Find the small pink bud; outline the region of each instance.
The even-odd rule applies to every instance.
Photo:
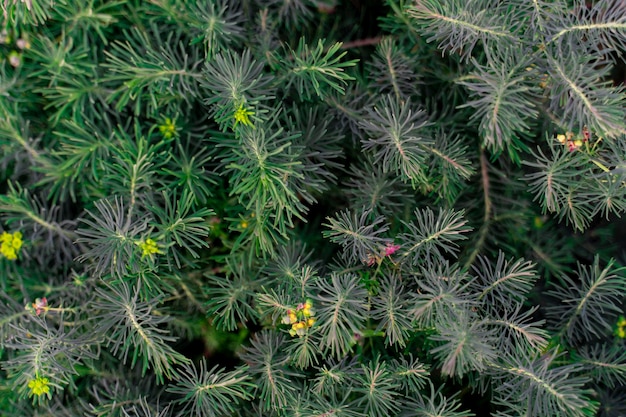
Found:
[[[41,297],[43,298],[37,298],[34,303],[32,303],[33,308],[34,308],[37,315],[39,315],[45,310],[48,305],[46,297]]]
[[[385,256],[390,256],[396,252],[402,246],[398,245],[393,245],[392,243],[388,243],[385,248]]]

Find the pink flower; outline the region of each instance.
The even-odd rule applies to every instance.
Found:
[[[41,297],[43,298],[37,298],[33,304],[32,302],[32,307],[35,309],[36,315],[40,315],[41,313],[45,311],[48,305],[46,297]]]
[[[401,246],[399,245],[393,245],[392,243],[388,243],[385,248],[384,251],[384,255],[386,256],[390,256],[396,252]]]

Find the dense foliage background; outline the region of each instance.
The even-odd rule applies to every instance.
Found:
[[[0,415],[49,416],[562,416],[626,416],[626,320],[623,305],[626,283],[622,212],[626,209],[625,72],[626,10],[622,1],[462,0],[2,0],[0,38]]]

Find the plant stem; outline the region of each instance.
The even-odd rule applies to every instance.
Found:
[[[348,49],[361,47],[365,46],[374,45],[378,44],[383,38],[382,36],[378,36],[376,37],[366,38],[344,43],[342,44],[341,49]]]
[[[484,208],[483,223],[479,231],[478,239],[464,266],[467,269],[474,261],[476,257],[480,252],[485,242],[491,221],[492,211],[492,205],[490,197],[490,184],[487,160],[484,149],[481,148],[480,155],[481,174],[482,180],[484,203]]]

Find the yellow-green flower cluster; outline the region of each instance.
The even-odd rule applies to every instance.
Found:
[[[160,132],[165,139],[171,139],[177,135],[177,129],[175,121],[168,117],[163,120],[158,126]]]
[[[240,123],[247,126],[254,127],[249,117],[254,115],[254,112],[248,109],[242,103],[235,111],[233,117],[235,121],[234,126]]]
[[[148,239],[141,241],[140,241],[136,243],[140,248],[142,251],[142,257],[149,256],[162,253],[159,248],[157,243],[153,240],[153,239],[149,238]]]
[[[626,317],[622,316],[620,316],[619,321],[618,319],[617,326],[615,331],[615,335],[620,338],[625,339],[626,337]]]
[[[28,383],[28,388],[30,388],[31,395],[35,395],[40,396],[44,394],[49,394],[50,390],[48,378],[41,377],[37,377]]]
[[[23,243],[22,238],[22,233],[18,231],[13,233],[3,232],[0,236],[0,252],[3,256],[9,260],[13,260],[17,259],[17,255]]]
[[[315,318],[313,317],[315,313],[312,308],[312,302],[308,299],[305,303],[301,303],[294,309],[287,310],[287,314],[283,317],[282,322],[284,324],[291,325],[289,333],[292,337],[298,335],[299,337],[303,336],[308,328],[312,327],[315,322]]]

